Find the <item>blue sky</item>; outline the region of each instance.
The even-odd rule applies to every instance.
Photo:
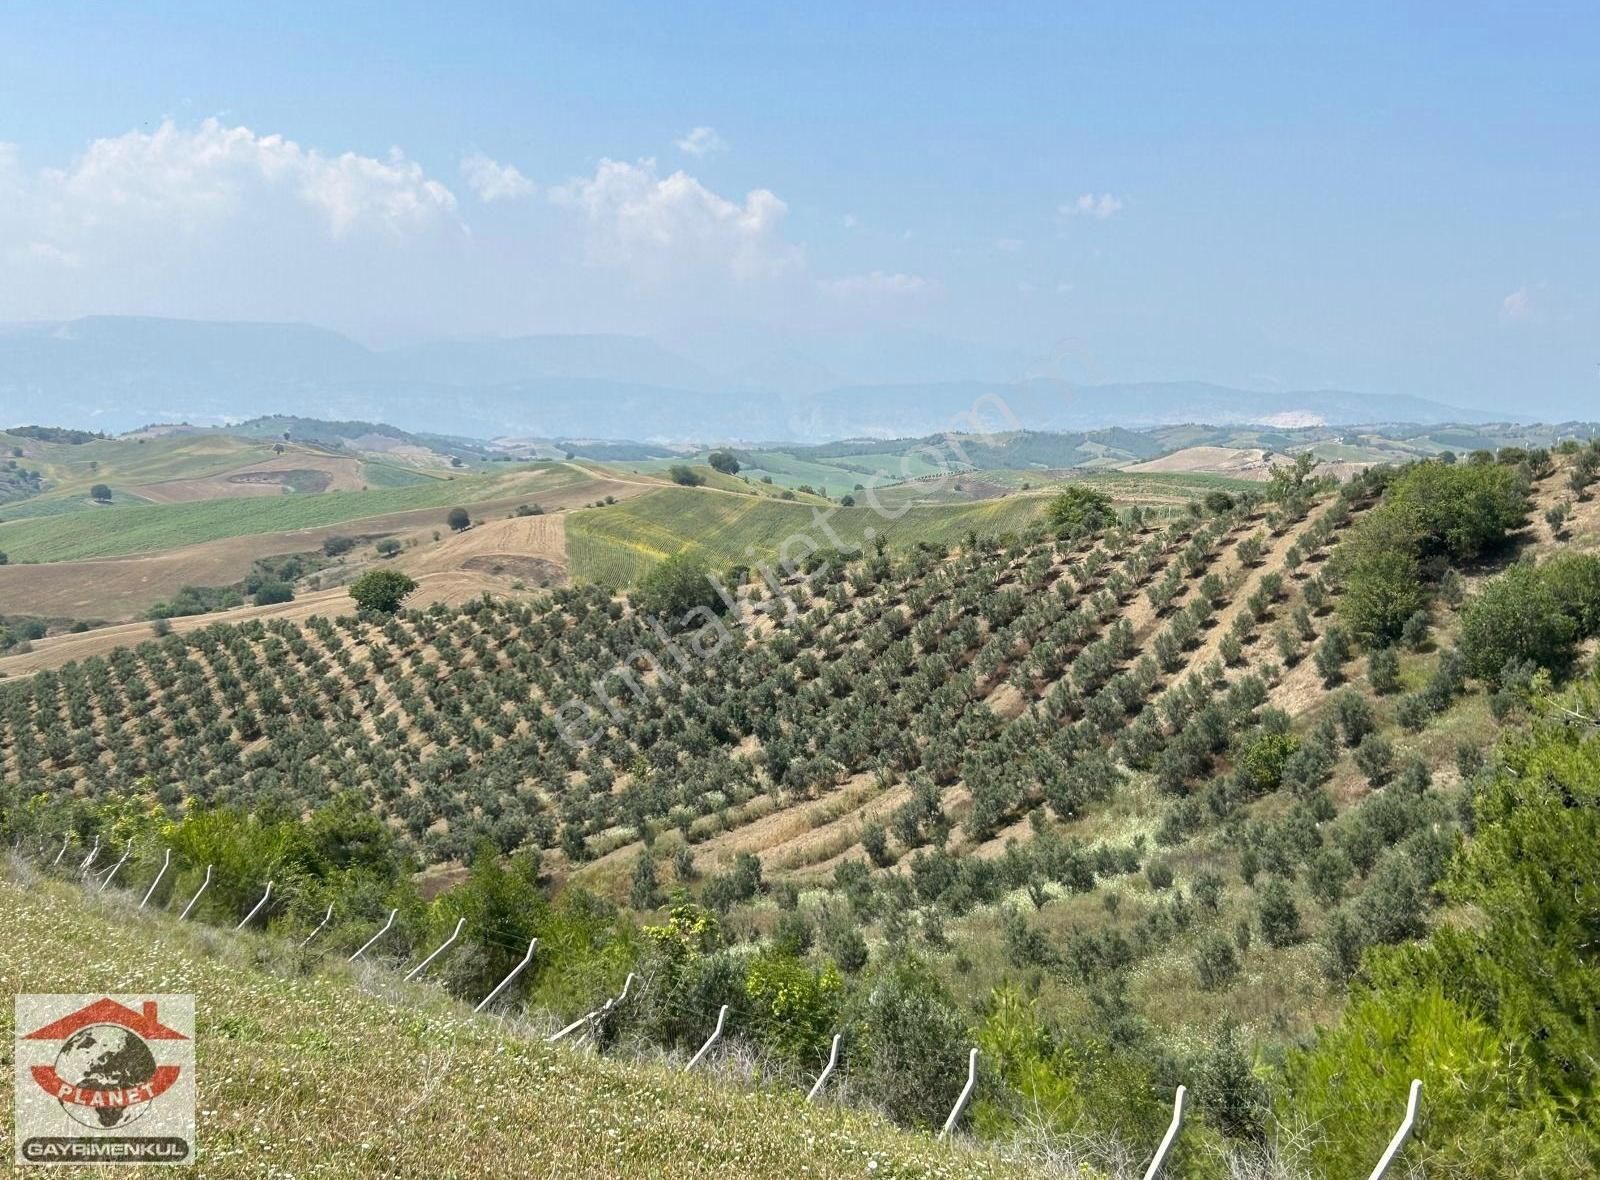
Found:
[[[250,13],[196,5],[80,5],[11,4],[0,30],[0,318],[52,318],[96,312],[309,320],[382,344],[418,336],[597,330],[651,334],[724,369],[784,357],[854,377],[1063,375],[1086,380],[1206,379],[1267,389],[1334,386],[1600,418],[1600,11],[1592,5],[900,5],[277,5]]]

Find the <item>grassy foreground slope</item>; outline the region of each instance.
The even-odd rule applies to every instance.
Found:
[[[99,899],[15,867],[0,876],[0,992],[191,991],[198,996],[199,1174],[206,1176],[603,1177],[1006,1177],[1026,1174],[995,1157],[893,1129],[880,1120],[831,1106],[807,1107],[798,1092],[751,1091],[666,1067],[626,1065],[544,1044],[528,1030],[477,1017],[431,988],[402,986],[389,974],[322,970],[260,937],[228,935],[136,912],[126,901]],[[12,1093],[0,1087],[0,1155],[11,1160]],[[13,1011],[0,1004],[0,1044],[11,1045]],[[276,955],[283,976],[252,966]]]

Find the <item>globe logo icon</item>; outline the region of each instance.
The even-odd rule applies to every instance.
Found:
[[[150,1083],[157,1070],[157,1062],[146,1042],[132,1031],[117,1025],[100,1023],[80,1028],[65,1040],[55,1062],[55,1072],[62,1080],[88,1092],[103,1091],[120,1096],[128,1090]],[[118,1104],[95,1105],[61,1100],[61,1106],[72,1119],[99,1131],[124,1127],[141,1118],[150,1104],[146,1101],[122,1104],[119,1096]]]

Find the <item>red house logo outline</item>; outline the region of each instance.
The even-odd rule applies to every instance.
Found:
[[[189,1040],[186,1035],[159,1022],[156,1002],[145,1001],[140,1012],[107,997],[99,1000],[25,1035],[22,1039],[33,1041],[64,1041],[81,1029],[100,1023],[121,1027],[148,1041]],[[110,1090],[79,1087],[61,1078],[53,1065],[31,1065],[30,1072],[41,1089],[60,1102],[89,1107],[131,1106],[150,1102],[176,1083],[182,1068],[176,1065],[159,1065],[150,1079],[136,1086]]]

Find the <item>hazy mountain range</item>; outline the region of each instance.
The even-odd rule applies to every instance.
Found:
[[[791,352],[720,375],[649,339],[626,336],[535,336],[513,339],[430,343],[377,352],[333,331],[293,324],[223,323],[124,317],[93,317],[66,322],[0,325],[0,425],[37,421],[117,432],[156,422],[222,423],[269,413],[388,421],[410,430],[490,437],[507,435],[714,441],[731,439],[815,442],[847,437],[905,437],[965,426],[975,407],[985,427],[1075,430],[1188,422],[1310,424],[1483,422],[1488,415],[1415,397],[1338,391],[1257,392],[1195,382],[1083,385],[1059,379],[985,380],[983,374],[856,383],[835,367]]]

